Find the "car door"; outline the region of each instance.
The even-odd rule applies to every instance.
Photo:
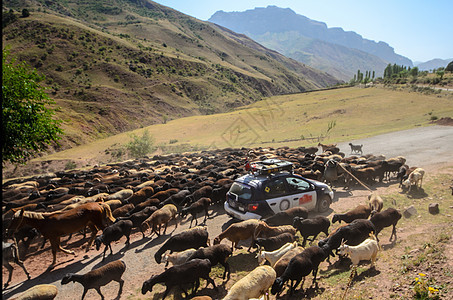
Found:
[[[273,212],[276,213],[290,208],[291,204],[286,185],[286,181],[284,177],[276,177],[266,181],[263,185],[263,190],[267,203]]]
[[[299,177],[291,175],[285,178],[285,182],[287,186],[287,198],[290,199],[290,207],[302,206],[308,209],[309,211],[315,209],[317,198],[316,200],[317,195],[316,191],[311,183]]]

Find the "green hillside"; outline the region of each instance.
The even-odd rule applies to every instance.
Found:
[[[203,22],[153,2],[137,0],[91,1],[60,0],[56,1],[17,0],[3,2],[3,16],[12,9],[17,19],[4,25],[2,39],[4,47],[9,47],[12,54],[27,62],[47,77],[46,83],[50,94],[59,107],[57,117],[64,120],[63,128],[66,134],[62,142],[63,149],[126,131],[191,115],[203,115],[229,111],[237,107],[255,102],[269,96],[307,91],[335,85],[338,81],[328,74],[315,70],[261,46],[244,36],[236,36],[232,33],[207,22]],[[21,17],[21,12],[25,7],[30,13],[30,17]]]

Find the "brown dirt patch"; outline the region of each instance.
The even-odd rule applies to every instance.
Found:
[[[434,123],[438,125],[451,126],[453,126],[453,119],[449,117],[446,117],[442,118],[438,120],[433,122]]]

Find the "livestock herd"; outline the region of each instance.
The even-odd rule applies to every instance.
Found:
[[[231,287],[224,299],[240,299],[259,298],[270,289],[272,294],[280,294],[289,280],[291,294],[307,274],[313,273],[315,284],[317,270],[320,263],[336,253],[349,253],[354,264],[358,258],[375,260],[375,247],[370,246],[384,227],[393,226],[392,236],[396,236],[395,227],[402,214],[390,207],[382,211],[382,198],[372,193],[366,204],[352,209],[344,214],[335,214],[332,220],[322,216],[308,218],[308,212],[302,208],[295,208],[263,220],[250,220],[234,223],[218,236],[210,238],[206,226],[198,226],[197,216],[204,212],[204,225],[211,205],[222,205],[229,188],[236,178],[246,173],[243,166],[246,159],[259,160],[275,158],[293,162],[294,172],[308,178],[326,182],[335,187],[352,188],[354,184],[370,185],[377,181],[399,180],[402,188],[421,187],[424,171],[420,168],[408,168],[404,157],[387,158],[383,156],[365,155],[348,157],[333,145],[321,145],[322,153],[317,155],[318,147],[237,149],[227,149],[157,156],[94,167],[89,170],[72,170],[7,181],[2,187],[3,265],[9,270],[9,277],[4,287],[10,284],[12,273],[11,261],[19,264],[29,276],[20,258],[25,259],[31,242],[40,238],[44,245],[49,239],[54,259],[49,269],[54,267],[57,252],[74,253],[60,246],[60,237],[68,235],[68,241],[75,232],[83,233],[83,240],[88,229],[91,235],[86,247],[87,252],[93,240],[97,250],[105,246],[103,259],[108,248],[112,254],[111,243],[125,237],[128,248],[131,231],[140,230],[144,239],[149,228],[151,234],[161,235],[162,226],[165,234],[168,224],[173,223],[177,226],[180,219],[190,215],[196,226],[170,237],[154,255],[156,262],[172,262],[173,266],[143,282],[142,294],[152,290],[154,284],[161,283],[167,286],[163,299],[173,286],[179,286],[187,297],[186,289],[191,288],[194,296],[200,284],[199,279],[203,278],[217,290],[215,283],[210,276],[211,267],[220,264],[225,268],[223,278],[231,276],[228,261],[240,241],[250,241],[249,252],[254,248],[260,261],[268,260],[272,266],[259,266]],[[83,275],[69,274],[62,279],[61,284],[76,281],[84,285],[83,299],[88,289],[95,288],[102,297],[100,287],[113,280],[119,282],[121,291],[124,281],[120,278],[127,269],[123,261],[116,261]],[[57,294],[52,285],[36,286],[33,294]],[[328,236],[317,244],[304,248],[309,236],[313,242],[321,231]],[[347,223],[328,233],[329,226],[337,221]],[[223,239],[231,240],[232,248],[222,243]],[[298,247],[298,231],[303,240]],[[351,146],[351,151],[358,152],[360,148]],[[97,235],[97,230],[103,230],[102,234]]]

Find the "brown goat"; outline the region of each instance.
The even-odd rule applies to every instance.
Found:
[[[242,247],[238,247],[238,243],[242,240],[246,240],[253,237],[255,230],[258,225],[260,221],[255,219],[249,219],[251,220],[240,221],[242,222],[232,224],[224,231],[217,236],[214,240],[214,245],[220,243],[222,239],[226,238],[232,242],[232,246],[233,250],[236,248],[240,249]],[[253,244],[253,240],[248,250],[249,252]]]

